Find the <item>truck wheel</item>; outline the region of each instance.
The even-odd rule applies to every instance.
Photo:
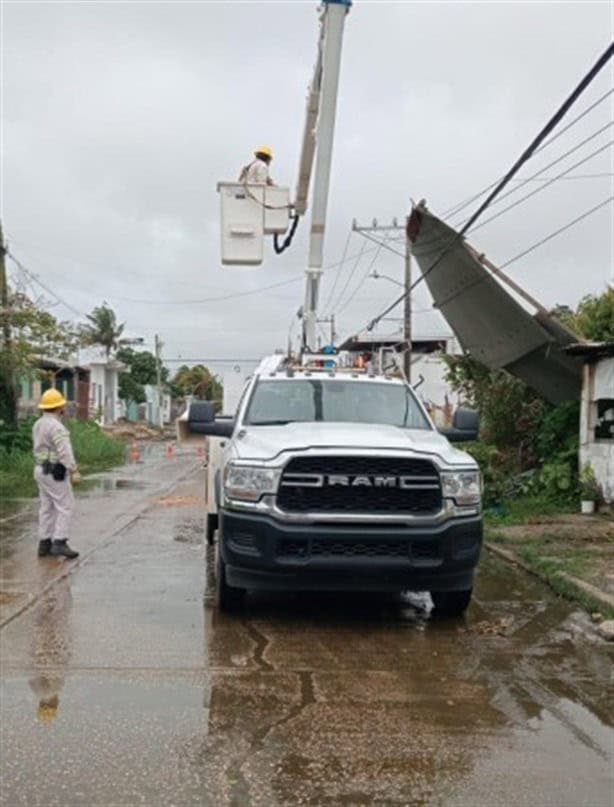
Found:
[[[226,565],[222,559],[218,542],[217,561],[217,603],[218,607],[221,612],[233,612],[239,610],[243,605],[245,590],[241,588],[235,588],[228,585],[226,578]]]
[[[218,515],[209,513],[206,517],[206,543],[210,546],[214,544],[214,539],[215,533],[218,527]]]
[[[467,590],[449,591],[430,591],[434,606],[433,613],[436,616],[458,616],[462,615],[470,603],[472,595],[472,589]]]

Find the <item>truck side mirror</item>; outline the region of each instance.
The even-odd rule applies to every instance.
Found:
[[[234,419],[226,417],[215,418],[215,406],[213,402],[200,401],[191,403],[188,415],[188,428],[191,433],[219,437],[231,437],[234,430]]]
[[[464,408],[460,408],[455,411],[453,419],[453,426],[450,428],[442,428],[438,429],[439,433],[446,437],[451,442],[466,442],[478,439],[479,429],[479,413],[474,410]]]
[[[191,425],[197,423],[213,423],[215,420],[215,408],[213,403],[208,401],[195,401],[190,404],[188,415],[188,423]]]

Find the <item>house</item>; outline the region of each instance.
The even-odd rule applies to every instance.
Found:
[[[171,394],[163,392],[159,398],[157,385],[145,385],[144,387],[146,398],[146,418],[149,423],[154,426],[161,426],[171,422]]]
[[[584,342],[570,345],[565,351],[583,361],[583,378],[581,398],[580,431],[580,465],[590,464],[601,488],[605,502],[609,504],[614,503],[614,342]]]
[[[28,370],[22,373],[18,379],[18,411],[19,417],[26,417],[37,413],[39,403],[42,393],[51,388],[56,388],[63,394],[67,401],[66,411],[70,417],[75,417],[81,420],[87,420],[89,412],[89,396],[90,372],[87,367],[76,366],[69,362],[63,360],[50,358],[41,358]]]
[[[119,374],[127,369],[125,364],[110,357],[102,359],[96,359],[89,362],[88,367],[90,374],[89,401],[89,416],[101,425],[111,425],[123,416],[123,408],[119,396]]]
[[[449,354],[455,355],[460,352],[457,341],[450,335],[416,337],[411,343],[411,383],[428,410],[437,426],[451,426],[453,411],[459,404],[459,396],[450,387],[444,378],[448,368],[442,356]],[[405,344],[400,335],[377,336],[369,333],[352,337],[339,346],[339,350],[355,354],[367,354],[372,357],[376,370],[380,371],[390,363],[392,354],[404,349]]]

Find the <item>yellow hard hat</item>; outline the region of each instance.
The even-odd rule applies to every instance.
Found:
[[[273,159],[273,153],[272,149],[268,146],[264,145],[259,147],[255,150],[255,155],[262,154],[266,156],[267,156],[271,159]]]
[[[38,408],[44,410],[50,410],[62,407],[66,405],[66,400],[62,394],[57,389],[53,388],[44,392],[40,400]]]

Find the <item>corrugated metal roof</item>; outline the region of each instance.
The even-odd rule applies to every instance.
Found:
[[[482,264],[476,254],[452,228],[421,206],[414,209],[410,218],[409,230],[416,262],[425,279],[435,303],[456,335],[464,350],[492,369],[505,369],[523,380],[548,400],[555,404],[579,397],[581,388],[581,363],[564,351],[567,346],[578,341],[578,337],[542,309],[533,314],[526,310],[495,278]],[[438,257],[447,250],[445,256],[437,262]]]

